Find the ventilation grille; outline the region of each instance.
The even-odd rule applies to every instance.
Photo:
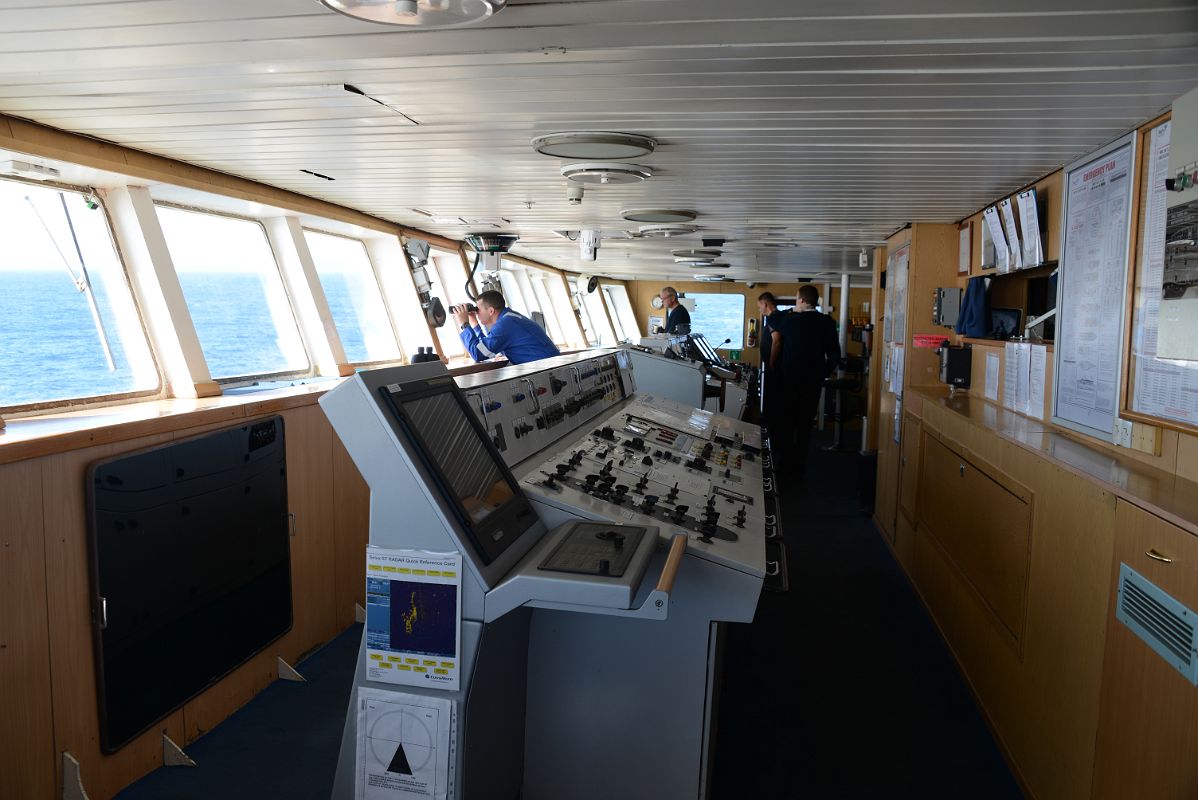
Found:
[[[1198,646],[1196,646],[1194,622],[1198,615],[1129,567],[1126,563],[1121,563],[1116,617],[1159,655],[1176,668],[1193,684],[1198,686]]]

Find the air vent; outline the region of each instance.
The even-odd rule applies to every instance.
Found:
[[[652,176],[653,170],[646,166],[617,162],[582,162],[568,165],[561,168],[561,176],[579,183],[590,185],[628,184],[644,180]]]
[[[698,216],[696,212],[691,210],[646,208],[648,209],[626,209],[621,212],[621,216],[628,221],[642,223],[686,223],[695,220]]]
[[[532,145],[537,152],[548,156],[572,159],[593,160],[622,159],[638,157],[652,153],[658,143],[650,137],[637,134],[605,131],[566,131],[549,134],[532,139]]]
[[[1198,686],[1198,651],[1196,647],[1194,622],[1196,614],[1135,571],[1125,563],[1121,563],[1116,614],[1117,618],[1159,655],[1180,671],[1190,683]]]

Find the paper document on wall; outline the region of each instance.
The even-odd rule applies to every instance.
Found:
[[[1030,345],[1025,343],[1015,344],[1017,382],[1016,389],[1016,409],[1019,413],[1027,415],[1030,410]]]
[[[1017,197],[1020,219],[1020,227],[1023,235],[1022,246],[1024,266],[1033,266],[1041,264],[1044,260],[1039,226],[1036,191],[1034,188],[1027,191],[1019,193]]]
[[[995,251],[995,261],[999,275],[1010,271],[1010,255],[998,209],[992,206],[983,210],[983,220],[988,232]]]
[[[1004,350],[1003,373],[1003,383],[1002,406],[1012,410],[1018,410],[1017,392],[1018,388],[1019,362],[1017,346],[1015,343],[1007,343]]]
[[[904,347],[894,347],[891,366],[890,383],[889,389],[892,394],[898,395],[902,395],[902,390],[904,359]]]
[[[985,382],[985,399],[998,403],[999,398],[999,388],[1001,376],[1001,359],[997,353],[986,353],[986,359]]]
[[[460,687],[461,558],[460,553],[436,553],[414,550],[390,550],[371,546],[366,550],[366,614],[367,676],[369,680],[456,691]]]
[[[1149,142],[1148,161],[1149,186],[1146,199],[1138,318],[1132,345],[1137,356],[1132,409],[1139,412],[1198,425],[1198,362],[1165,361],[1156,358],[1160,303],[1163,294],[1167,209],[1167,192],[1163,184],[1168,175],[1171,123],[1167,122],[1152,130]]]
[[[456,731],[457,723],[455,702],[446,697],[418,695],[359,686],[356,703],[356,747],[355,800],[408,800],[412,798],[447,800],[455,795]]]
[[[965,274],[969,272],[971,265],[972,237],[972,223],[966,222],[959,229],[958,270],[958,274]]]
[[[1005,199],[998,203],[1009,250],[1009,259],[1010,267],[1015,270],[1023,269],[1024,264],[1015,219],[1013,207],[1010,199]]]
[[[1031,345],[1029,364],[1030,381],[1029,394],[1029,407],[1028,414],[1038,419],[1044,419],[1045,398],[1047,378],[1047,347],[1042,345]]]

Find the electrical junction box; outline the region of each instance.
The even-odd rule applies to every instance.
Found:
[[[955,327],[960,313],[962,290],[955,287],[941,287],[935,289],[932,313],[932,320],[933,324],[950,328]]]

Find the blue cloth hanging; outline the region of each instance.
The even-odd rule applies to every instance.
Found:
[[[968,337],[981,338],[988,336],[990,332],[990,312],[986,281],[985,277],[980,276],[969,279],[962,301],[957,323],[955,329],[957,333]]]

